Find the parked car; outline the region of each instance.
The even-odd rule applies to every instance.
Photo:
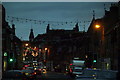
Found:
[[[8,80],[12,79],[16,79],[15,80],[19,79],[20,80],[24,80],[25,76],[21,71],[22,70],[9,70],[3,73],[3,80],[6,79],[4,80],[10,79]]]
[[[34,68],[32,67],[26,67],[26,69],[34,70]]]
[[[34,73],[37,75],[41,76],[41,71],[39,70],[34,70]]]
[[[26,76],[26,79],[35,79],[36,77],[36,72],[35,74],[34,70],[28,69],[24,69],[20,71]]]

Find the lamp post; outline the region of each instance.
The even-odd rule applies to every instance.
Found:
[[[104,44],[105,40],[104,31],[104,27],[103,26],[99,24],[95,24],[95,28],[97,29],[101,29],[101,33],[100,46],[100,55],[101,67],[103,70],[104,66],[103,68],[104,64],[103,66],[104,63],[101,62],[104,62],[105,54],[105,44],[104,46],[105,42]]]
[[[104,27],[100,25],[96,24],[95,26],[97,29],[101,28],[101,42],[100,40],[101,44],[101,57],[104,57],[105,56],[104,51],[104,39],[105,41],[104,32]]]
[[[48,48],[45,48],[45,61],[47,61],[48,57]]]

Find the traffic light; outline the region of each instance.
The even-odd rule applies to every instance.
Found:
[[[11,52],[10,54],[9,52],[9,56],[8,60],[9,62],[13,62],[14,60],[13,54],[14,55],[12,51]]]
[[[93,62],[96,63],[97,61],[97,54],[94,54],[94,57]]]
[[[8,56],[7,55],[7,52],[4,52],[4,57]]]
[[[10,58],[9,61],[12,62],[13,62],[13,58]]]
[[[95,63],[98,61],[94,60],[92,61]]]

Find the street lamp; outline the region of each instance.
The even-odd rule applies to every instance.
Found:
[[[97,24],[96,23],[95,28],[97,28],[97,29],[101,27],[101,26]]]
[[[28,46],[28,43],[26,43],[25,46]]]
[[[49,48],[45,48],[45,51],[49,50],[47,49]]]
[[[101,29],[101,49],[102,53],[101,51],[102,56],[100,57],[103,57],[104,53],[104,38],[105,40],[104,33],[104,27],[102,25],[98,24],[96,24],[95,27],[97,29]]]
[[[101,31],[101,35],[100,44],[101,42],[100,47],[100,58],[102,59],[106,58],[105,57],[105,52],[104,48],[105,50],[104,46],[105,48],[104,43],[105,38],[104,35],[104,27],[100,24],[96,24],[95,27],[96,29],[100,29]],[[103,61],[105,60],[101,60]]]

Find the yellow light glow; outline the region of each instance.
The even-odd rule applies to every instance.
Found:
[[[95,25],[96,28],[100,28],[100,25],[96,24],[98,25]]]
[[[29,75],[29,73],[25,73],[25,75]]]
[[[35,56],[34,50],[33,52],[32,50],[32,55]]]
[[[47,48],[44,49],[47,50]]]
[[[85,57],[86,58],[88,58],[87,54]]]
[[[96,28],[100,28],[100,25],[96,24],[98,25],[95,25]]]
[[[37,47],[34,47],[35,50]]]
[[[25,46],[28,46],[28,43],[26,43]]]
[[[39,49],[40,53],[42,50],[43,49]]]
[[[6,70],[7,66],[7,62],[5,60],[4,62],[4,72]]]
[[[23,61],[25,61],[25,57],[23,57]]]
[[[38,56],[38,52],[36,52],[36,56]]]
[[[43,73],[47,73],[46,69],[42,69],[44,70],[42,71]]]
[[[25,53],[25,57],[27,54],[28,53]]]
[[[28,46],[27,49],[30,49]]]
[[[23,54],[23,58],[25,56],[24,52]]]
[[[37,68],[34,68],[34,70],[37,70]]]
[[[109,63],[107,63],[107,71],[109,68]]]

